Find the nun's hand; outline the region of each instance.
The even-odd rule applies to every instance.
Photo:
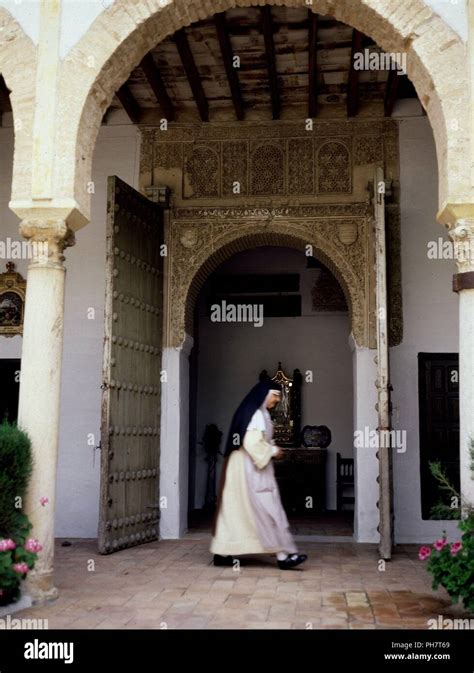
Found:
[[[278,447],[278,451],[274,454],[273,458],[277,460],[284,458],[284,454],[285,456],[283,449],[280,447]]]

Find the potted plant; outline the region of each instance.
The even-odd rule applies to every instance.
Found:
[[[16,426],[5,420],[0,426],[0,607],[18,601],[21,591],[21,582],[34,567],[38,554],[42,548],[39,542],[29,536],[32,527],[27,517],[21,510],[28,482],[32,472],[31,443],[27,435]]]
[[[435,541],[432,546],[422,546],[419,551],[419,559],[427,562],[427,569],[433,576],[433,589],[436,590],[440,585],[444,587],[455,604],[460,600],[469,612],[474,613],[474,505],[463,501],[460,495],[449,482],[439,463],[434,463],[429,466],[433,475],[440,484],[441,489],[450,493],[452,507],[441,504],[432,509],[434,513],[447,519],[460,518],[458,526],[461,532],[460,539],[449,543],[445,531],[442,537]],[[471,470],[474,474],[474,441],[471,441]]]

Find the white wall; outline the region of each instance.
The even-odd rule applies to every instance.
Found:
[[[419,352],[458,352],[458,297],[452,290],[452,276],[455,271],[454,263],[446,260],[430,260],[427,256],[427,243],[440,237],[448,240],[444,229],[436,222],[437,202],[437,179],[435,147],[430,125],[425,116],[400,121],[400,136],[402,259],[402,276],[404,319],[404,336],[402,345],[391,349],[391,377],[393,386],[394,428],[407,431],[407,453],[394,453],[395,524],[397,542],[413,542],[430,541],[445,528],[454,532],[456,524],[452,522],[421,521],[420,482],[417,356]]]
[[[306,258],[301,252],[285,248],[265,247],[239,254],[220,267],[217,272],[242,273],[299,273],[301,281],[302,317],[265,318],[262,328],[246,323],[214,323],[206,316],[204,308],[205,287],[201,295],[198,344],[197,441],[201,440],[206,424],[215,422],[224,433],[222,447],[224,447],[232,415],[243,397],[258,380],[259,373],[265,368],[273,374],[280,360],[289,376],[298,367],[302,373],[313,371],[313,383],[304,383],[302,390],[302,425],[327,425],[332,431],[332,442],[328,450],[327,477],[327,508],[335,509],[336,452],[340,452],[345,457],[353,457],[353,408],[352,357],[348,342],[350,324],[348,315],[343,313],[316,313],[311,310],[311,290],[317,270],[306,270]],[[201,446],[197,444],[195,508],[202,508],[205,496],[207,464]]]
[[[136,186],[138,181],[138,167],[139,137],[134,126],[101,127],[95,151],[93,169],[95,192],[92,198],[92,222],[78,233],[76,246],[66,251],[67,282],[66,286],[65,337],[61,407],[60,445],[58,479],[57,536],[93,537],[97,534],[100,465],[100,452],[88,445],[88,435],[93,434],[96,446],[100,439],[100,407],[102,375],[103,321],[105,286],[105,230],[107,199],[107,176],[116,175],[132,186]],[[88,312],[92,308],[96,314],[93,320],[88,319]]]

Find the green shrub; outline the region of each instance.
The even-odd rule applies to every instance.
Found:
[[[28,482],[32,472],[31,442],[26,433],[22,431],[14,424],[4,421],[0,426],[0,537],[11,536],[16,525],[16,516],[18,512],[18,497],[24,500]]]
[[[20,595],[21,582],[34,567],[38,554],[42,548],[38,541],[28,536],[32,527],[27,517],[21,510],[32,470],[31,443],[27,435],[16,426],[4,421],[0,426],[0,605],[4,605],[17,601]]]
[[[427,569],[433,576],[433,589],[436,590],[440,585],[444,587],[454,603],[461,599],[467,611],[474,613],[474,514],[471,514],[459,523],[459,528],[463,533],[461,539],[450,544],[447,540],[445,535],[434,543],[432,547],[422,546],[419,552],[419,560],[428,560]]]
[[[454,603],[461,600],[468,611],[474,612],[474,507],[473,503],[464,502],[461,496],[454,488],[442,470],[439,463],[432,463],[430,467],[432,474],[439,483],[441,489],[449,493],[451,497],[452,507],[440,503],[433,509],[437,515],[447,519],[452,518],[461,518],[458,527],[462,534],[460,540],[449,543],[445,534],[430,546],[423,545],[419,551],[419,559],[427,562],[427,569],[433,576],[432,586],[435,591],[440,585],[444,587]],[[474,439],[470,441],[471,470],[471,479],[474,475]]]

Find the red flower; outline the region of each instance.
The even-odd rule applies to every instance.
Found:
[[[419,559],[423,561],[427,559],[430,555],[431,551],[430,547],[426,546],[422,546],[419,551],[418,556]]]
[[[452,542],[450,552],[452,556],[455,556],[462,548],[462,542],[458,541],[453,543]]]
[[[441,551],[446,544],[447,544],[447,542],[445,538],[441,538],[437,540],[436,541],[433,545],[433,546],[437,551]]]

